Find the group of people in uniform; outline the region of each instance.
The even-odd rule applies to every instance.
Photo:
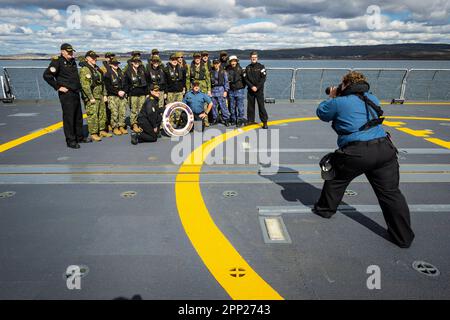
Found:
[[[238,57],[234,55],[230,56],[225,52],[221,52],[219,57],[211,61],[207,51],[193,53],[192,63],[187,64],[182,53],[178,52],[171,55],[166,65],[163,64],[157,49],[153,49],[146,64],[143,60],[139,51],[133,51],[130,58],[122,69],[115,53],[107,52],[101,66],[97,65],[98,54],[91,50],[78,60],[79,70],[74,55],[74,48],[69,44],[65,43],[60,46],[61,55],[53,57],[43,76],[46,82],[54,88],[58,93],[63,113],[63,126],[68,148],[79,149],[81,143],[100,141],[104,138],[128,134],[126,119],[127,108],[131,109],[129,122],[133,144],[156,141],[161,135],[162,114],[166,105],[173,102],[183,102],[189,106],[194,114],[194,119],[203,121],[203,128],[221,123],[227,127],[255,124],[255,108],[257,102],[263,129],[267,129],[268,116],[264,104],[264,85],[266,78],[266,68],[258,62],[258,53],[252,52],[250,56],[251,63],[244,69],[240,66]],[[83,124],[80,95],[85,107],[89,136],[85,137],[82,130]],[[183,119],[182,114],[176,113],[173,126],[182,125]],[[244,104],[246,86],[247,88],[247,117],[245,117]]]

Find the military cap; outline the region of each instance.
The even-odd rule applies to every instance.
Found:
[[[234,60],[239,61],[239,60],[236,55],[231,55],[233,56],[230,56],[228,60],[230,61]]]
[[[158,85],[154,85],[153,90],[154,91],[160,91],[160,87]]]
[[[156,49],[152,49],[151,54],[154,55],[158,55],[159,54],[159,50],[155,48]]]
[[[141,59],[137,56],[133,56],[130,60],[131,62],[135,62],[140,63],[141,61]]]
[[[92,50],[90,50],[86,52],[85,57],[89,57],[88,56],[92,58],[96,58],[100,57],[96,54],[96,52]]]
[[[110,65],[111,64],[117,65],[121,63],[120,62],[116,57],[112,57],[110,61]]]
[[[220,53],[220,57],[227,56],[228,56],[228,53],[225,51],[221,51]]]
[[[176,60],[177,58],[176,54],[171,54],[170,56],[170,60]]]
[[[181,52],[176,52],[175,55],[176,58],[183,58],[183,53]]]
[[[161,58],[159,56],[155,55],[153,55],[150,60],[150,61],[155,62],[161,62]]]
[[[69,43],[65,43],[61,45],[60,50],[64,50],[69,52],[73,51],[77,51],[73,49],[72,45],[68,44]]]
[[[196,58],[200,58],[201,57],[201,53],[197,52],[196,51],[193,55],[194,60]]]
[[[105,58],[110,58],[115,57],[115,53],[110,52],[106,52],[105,54]]]
[[[219,64],[220,62],[220,60],[216,58],[214,59],[213,60],[213,64]]]
[[[209,53],[206,51],[202,51],[201,54],[201,56],[209,56]]]
[[[141,56],[141,52],[139,51],[132,51],[131,54],[132,57],[137,56]]]

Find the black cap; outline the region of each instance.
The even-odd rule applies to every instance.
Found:
[[[228,53],[225,51],[221,51],[220,53],[220,57],[227,56],[228,56]]]
[[[214,59],[213,60],[213,64],[219,64],[220,62],[220,60],[216,58]]]
[[[90,50],[86,52],[85,57],[89,57],[88,56],[92,58],[96,58],[100,57],[94,52],[96,51]]]
[[[69,43],[65,43],[61,45],[60,50],[64,50],[70,52],[75,51],[77,51],[73,49],[72,45],[68,44]]]

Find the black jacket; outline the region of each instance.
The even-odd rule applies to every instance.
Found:
[[[150,63],[147,67],[147,77],[149,80],[149,87],[151,92],[154,89],[155,85],[158,85],[161,92],[165,91],[165,90],[167,86],[166,76],[163,68],[161,64],[157,69],[154,69]]]
[[[81,87],[79,75],[75,59],[67,60],[64,57],[60,56],[52,59],[50,63],[48,68],[44,71],[43,76],[44,80],[51,86],[56,90],[63,86],[73,91],[78,92],[81,90]]]
[[[166,93],[169,92],[182,92],[185,87],[186,83],[186,73],[184,69],[178,65],[174,68],[173,67],[170,63],[168,63],[165,69],[166,80],[167,84],[165,91]]]
[[[137,70],[137,74],[134,70],[133,67],[129,66],[126,71],[124,75],[123,83],[123,87],[128,96],[144,96],[148,94],[149,90],[149,85],[146,72],[144,66],[140,65]]]
[[[108,96],[117,96],[119,91],[125,91],[123,85],[123,81],[124,77],[121,69],[119,67],[117,70],[117,75],[110,67],[104,75],[104,82],[107,92]]]
[[[151,98],[147,98],[138,115],[138,125],[149,135],[158,135],[154,132],[154,128],[159,128],[161,124],[162,120],[162,116],[158,106],[158,99],[152,96],[149,97]]]
[[[241,66],[238,63],[234,69],[231,65],[228,65],[228,66],[226,70],[227,71],[230,88],[230,90],[239,90],[245,88],[244,71]]]
[[[251,89],[253,86],[257,87],[258,91],[261,92],[264,90],[264,85],[266,78],[266,71],[265,66],[257,62],[257,63],[253,64],[249,64],[246,68],[244,72],[244,79],[248,87],[248,90],[252,92]]]

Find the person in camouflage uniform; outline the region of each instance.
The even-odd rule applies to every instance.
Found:
[[[138,57],[134,57],[131,61],[130,65],[124,73],[123,87],[128,97],[131,111],[130,118],[130,123],[133,131],[137,133],[141,132],[137,122],[137,118],[138,114],[144,103],[146,98],[149,94],[149,83],[145,69],[141,61]]]
[[[81,68],[80,71],[80,79],[82,90],[82,94],[86,110],[88,127],[89,132],[93,141],[101,141],[102,137],[112,137],[112,135],[105,131],[106,127],[106,110],[105,103],[107,100],[105,87],[103,81],[103,77],[101,72],[96,64],[96,60],[98,56],[95,52],[90,50],[85,54],[85,60],[80,63]]]
[[[101,65],[100,70],[101,72],[104,77],[106,73],[111,70],[110,62],[115,56],[115,54],[111,52],[106,52],[105,55],[105,59],[102,63],[102,67]],[[106,102],[106,112],[107,118],[106,122],[107,132],[111,132],[113,131],[113,127],[111,125],[111,110],[109,107],[109,102]]]
[[[165,106],[164,92],[166,87],[166,77],[163,65],[162,65],[160,57],[155,55],[149,58],[149,62],[146,70],[149,81],[149,85],[150,93],[155,96],[154,88],[157,87],[162,93],[160,96],[158,93],[158,109],[163,110]]]
[[[186,92],[189,92],[191,89],[191,85],[194,81],[198,81],[200,86],[200,91],[206,94],[211,97],[211,82],[210,71],[207,64],[201,59],[202,57],[200,53],[197,52],[193,54],[193,62],[189,65],[187,67],[186,88]],[[209,128],[209,122],[207,118],[205,120],[205,126]],[[205,102],[205,111],[208,105]]]
[[[113,129],[113,134],[118,135],[127,134],[126,126],[125,122],[127,101],[125,92],[123,88],[123,75],[122,71],[119,67],[120,62],[115,57],[110,60],[110,67],[104,76],[104,80],[108,98],[108,107],[111,113],[111,125]]]

